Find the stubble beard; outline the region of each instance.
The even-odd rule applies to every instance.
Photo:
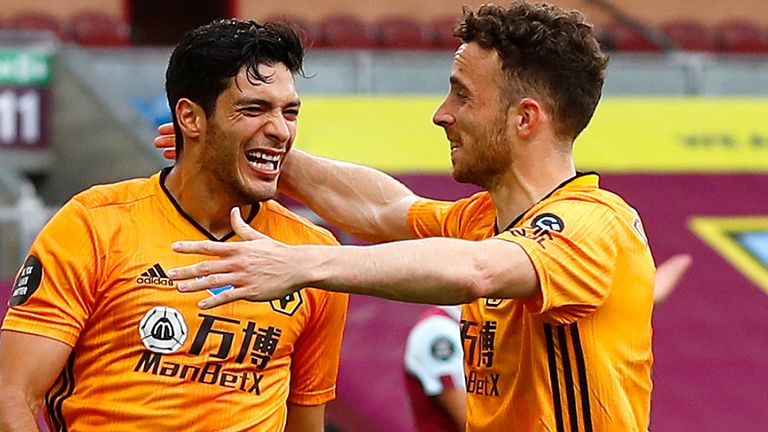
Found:
[[[505,140],[505,119],[504,115],[498,115],[494,120],[491,125],[480,138],[473,143],[473,148],[465,155],[463,163],[456,164],[454,160],[451,174],[453,179],[459,183],[473,184],[487,190],[494,189],[505,172],[510,165],[509,149]]]
[[[238,172],[239,160],[239,147],[233,150],[228,148],[230,144],[227,134],[222,132],[215,122],[210,122],[208,132],[206,136],[206,156],[204,160],[206,168],[222,187],[222,192],[227,194],[237,205],[246,205],[275,198],[277,193],[276,185],[272,191],[263,192],[262,187],[250,188],[247,182],[247,178],[241,177]]]

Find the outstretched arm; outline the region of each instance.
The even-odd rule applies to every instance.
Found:
[[[285,160],[280,179],[281,190],[299,201],[327,221],[343,230],[366,240],[376,242],[409,239],[415,238],[407,223],[407,215],[410,207],[419,197],[397,180],[381,171],[358,165],[313,156],[294,148]]]
[[[365,240],[376,242],[415,238],[407,224],[407,216],[410,205],[419,198],[405,186],[390,176],[378,170],[358,165],[313,156],[294,148],[284,160],[280,180],[280,189],[312,210],[327,221],[347,232]],[[176,159],[173,125],[169,123],[158,127],[159,136],[155,139],[154,146],[163,150],[164,156],[169,159]]]
[[[241,239],[252,241],[223,243],[210,241],[177,242],[172,246],[176,252],[213,256],[217,259],[167,271],[168,276],[179,282],[176,287],[181,291],[197,291],[230,284],[239,289],[229,290],[201,301],[199,307],[206,309],[241,299],[260,301],[276,299],[308,286],[334,291],[374,296],[403,301],[432,304],[456,304],[469,302],[480,297],[505,298],[527,298],[538,292],[539,282],[533,265],[525,251],[516,243],[495,239],[476,241],[440,238],[394,242],[371,246],[342,246],[286,245],[257,232],[242,220],[238,208],[232,210],[231,224]]]

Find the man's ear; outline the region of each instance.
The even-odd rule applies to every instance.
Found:
[[[205,112],[200,105],[186,98],[182,98],[176,103],[175,112],[178,124],[184,136],[195,140],[199,139],[201,135],[204,131],[207,123],[207,118]]]
[[[510,117],[516,122],[512,126],[517,135],[524,138],[529,137],[538,130],[546,114],[538,101],[532,98],[527,97],[521,99],[518,104],[510,107],[512,111]]]

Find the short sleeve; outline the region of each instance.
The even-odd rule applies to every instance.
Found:
[[[313,300],[318,302],[313,307],[312,315],[296,344],[292,361],[289,401],[299,405],[320,405],[334,399],[341,352],[341,345],[347,310],[349,295],[341,293],[327,292],[311,288],[303,289],[304,294],[314,296]]]
[[[436,396],[441,394],[448,388],[464,388],[463,361],[463,354],[458,323],[453,319],[439,315],[434,315],[426,318],[418,323],[410,332],[406,342],[404,357],[404,363],[406,371],[419,380],[427,396]]]
[[[499,234],[497,238],[513,241],[525,250],[536,270],[541,288],[541,296],[525,303],[531,312],[542,315],[546,321],[558,324],[570,323],[591,313],[599,307],[610,293],[615,271],[614,265],[626,230],[615,213],[610,207],[593,202],[566,201],[554,203],[542,209],[531,217],[525,227],[514,228]]]
[[[98,279],[99,259],[98,244],[91,220],[84,206],[76,200],[71,200],[60,209],[42,230],[34,242],[27,258],[16,278],[9,301],[9,309],[3,322],[3,329],[45,336],[74,346],[92,310],[94,302],[94,291]]]
[[[453,203],[441,201],[422,199],[413,203],[409,209],[408,216],[408,224],[411,230],[417,238],[424,238],[444,236],[444,228],[445,222],[453,206]]]
[[[414,202],[409,209],[407,220],[408,225],[416,238],[442,237],[459,238],[465,238],[473,225],[480,225],[486,228],[492,226],[494,220],[495,210],[487,192],[480,192],[469,197],[452,202],[423,199]]]

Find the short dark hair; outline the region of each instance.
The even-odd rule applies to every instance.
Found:
[[[173,120],[176,139],[176,152],[180,155],[183,148],[183,136],[179,127],[175,112],[176,105],[181,98],[187,98],[200,105],[208,116],[212,115],[218,97],[228,86],[230,81],[245,66],[249,81],[268,83],[272,77],[260,75],[258,68],[261,64],[271,65],[282,63],[294,74],[304,76],[303,67],[304,47],[297,32],[288,24],[267,22],[263,24],[250,20],[223,19],[197,28],[185,34],[182,39],[172,52],[166,72],[166,92]]]
[[[509,99],[536,96],[549,106],[553,113],[555,132],[564,137],[573,139],[587,126],[601,97],[605,69],[608,60],[597,42],[592,27],[579,11],[566,11],[556,6],[544,4],[530,4],[523,1],[515,1],[507,8],[493,4],[482,5],[476,12],[464,8],[464,17],[453,33],[465,43],[474,42],[483,48],[497,51],[502,61],[502,68],[507,74]]]

